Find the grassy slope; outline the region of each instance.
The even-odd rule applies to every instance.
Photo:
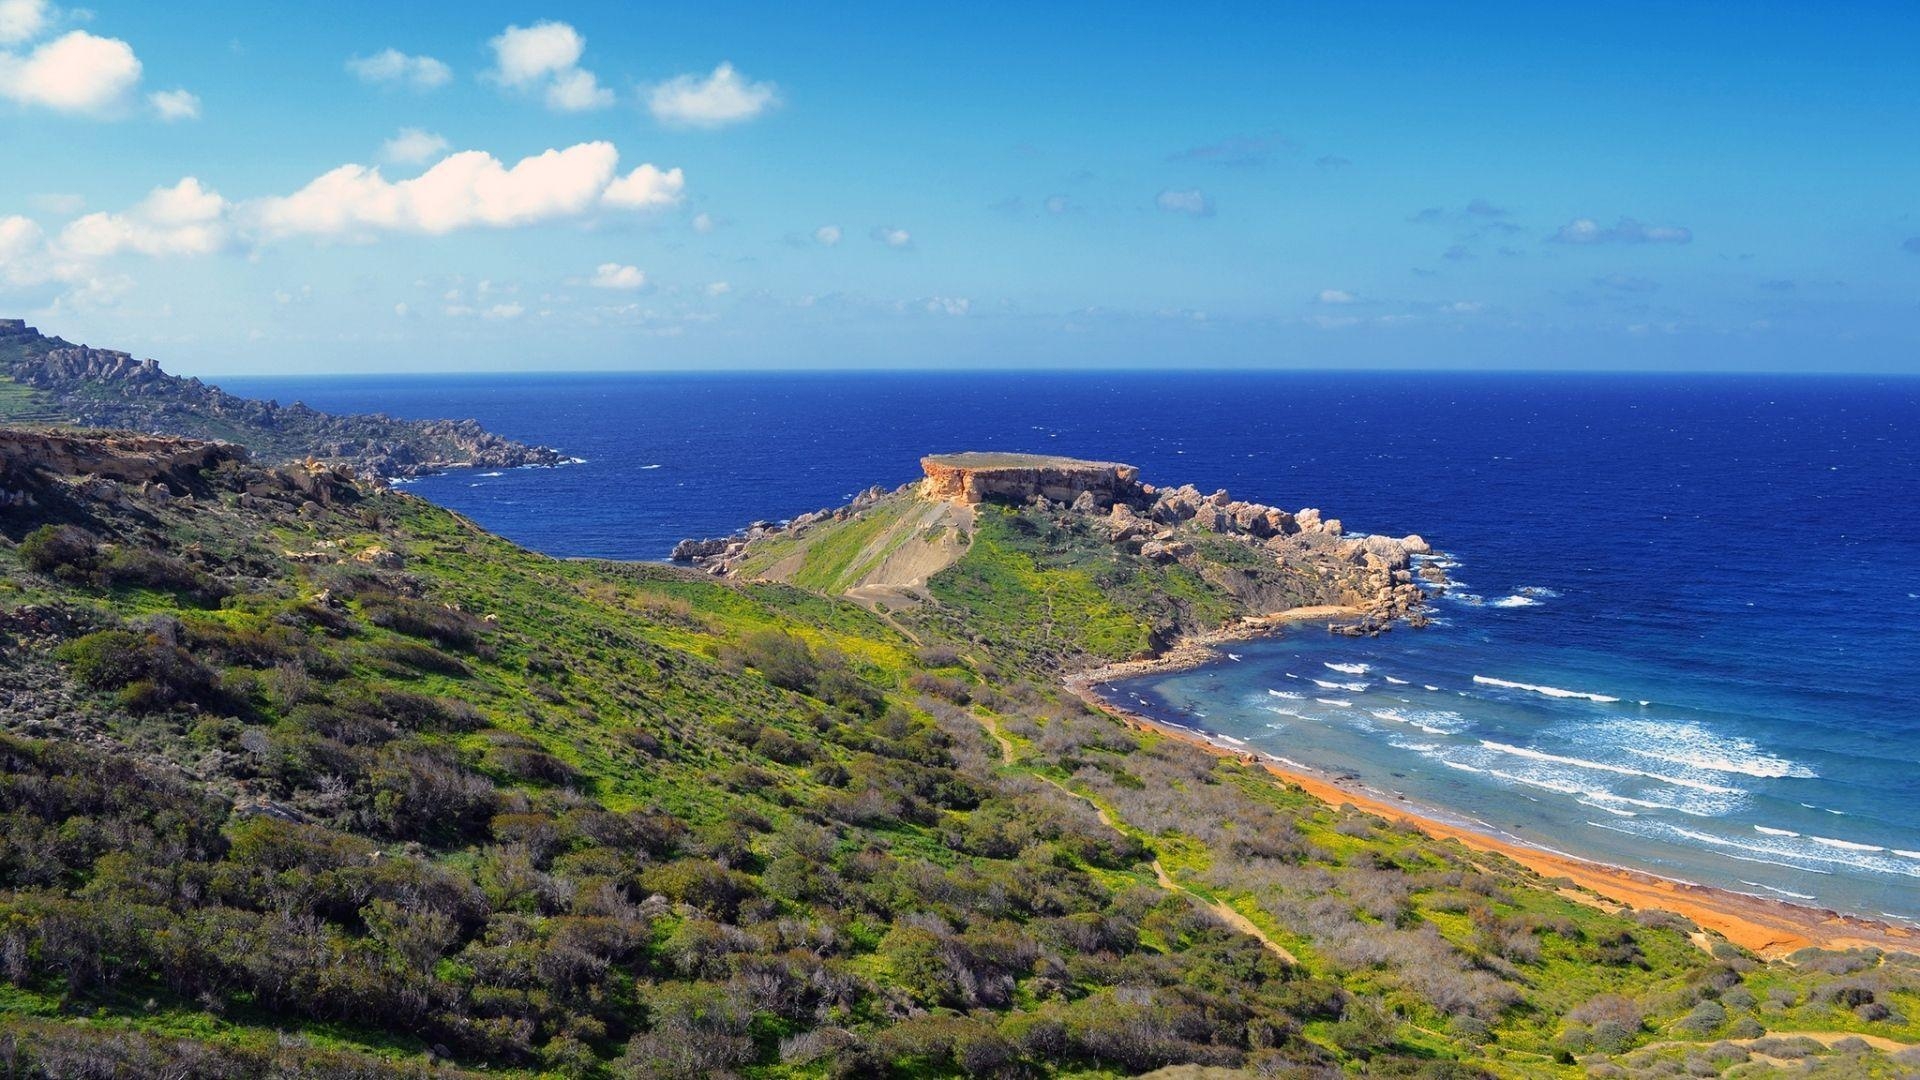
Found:
[[[631,1068],[660,1040],[711,1048],[736,1038],[752,1075],[818,1075],[865,1060],[824,1036],[818,1057],[783,1042],[810,1030],[847,1030],[908,1073],[943,1075],[1002,1055],[1038,1071],[1106,1075],[1162,1061],[1259,1057],[1421,1071],[1456,1062],[1510,1076],[1584,1076],[1555,1053],[1587,1047],[1567,1012],[1603,993],[1630,996],[1647,1018],[1640,1055],[1682,1062],[1750,1018],[1772,1031],[1869,1031],[1909,1043],[1920,1038],[1913,972],[1876,963],[1840,974],[1700,952],[1679,929],[1574,904],[1521,869],[1321,805],[1255,771],[1123,729],[1054,696],[1052,667],[1061,657],[1136,653],[1175,603],[1216,621],[1232,608],[1190,572],[1127,559],[1007,511],[984,514],[970,553],[932,584],[941,605],[911,625],[919,643],[857,606],[792,587],[727,585],[665,569],[554,561],[521,550],[421,501],[391,493],[315,515],[242,511],[217,492],[190,509],[81,517],[96,533],[242,575],[215,608],[132,577],[63,580],[23,569],[16,550],[1,552],[0,608],[58,605],[97,626],[170,617],[219,680],[198,705],[132,708],[112,686],[85,687],[22,630],[8,635],[8,675],[58,707],[15,730],[93,735],[217,798],[202,814],[223,842],[169,870],[138,869],[138,852],[36,848],[18,800],[9,803],[0,925],[31,954],[0,980],[8,1036],[37,1046],[82,1030],[185,1038],[272,1055],[291,1029],[309,1054],[364,1053],[421,1068],[433,1043],[494,1074],[594,1075]],[[55,963],[64,935],[136,918],[167,926],[217,914],[243,927],[289,905],[316,911],[331,969],[365,979],[345,990],[267,992],[183,941],[169,968],[132,945],[111,979]],[[387,870],[468,883],[481,909],[417,972],[363,902],[314,906],[348,867],[304,877],[317,835],[385,850]],[[841,1003],[760,1001],[738,1025],[687,1009],[684,994],[745,995],[771,964],[847,989]],[[445,761],[493,789],[474,821],[455,828],[406,785],[426,760]],[[1294,972],[1155,884],[1154,857],[1183,890],[1229,903],[1302,960]],[[345,721],[370,696],[404,692],[471,706],[469,721],[411,726],[385,707]],[[596,809],[676,821],[679,834],[636,854]],[[1095,1049],[1079,1033],[1137,1031],[1174,1015],[1196,1018],[1152,1047]],[[224,811],[232,795],[272,799],[322,828],[318,834]],[[1870,983],[1895,1018],[1872,1021],[1821,999],[1842,982]],[[1732,1000],[1723,1019],[1693,1032],[1675,1025],[1709,999]],[[374,545],[398,553],[405,571],[367,571],[349,557]],[[397,1015],[410,993],[443,1002],[449,1020]],[[1822,1052],[1841,1075],[1878,1075],[1889,1064]],[[181,969],[224,972],[199,994],[183,992]],[[797,669],[775,643],[773,633],[807,642]],[[677,902],[641,917],[632,906],[659,891]],[[72,867],[49,879],[35,861]],[[313,614],[323,590],[339,607]]]

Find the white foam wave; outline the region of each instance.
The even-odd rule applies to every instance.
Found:
[[[1622,775],[1641,777],[1663,783],[1721,794],[1745,794],[1740,789],[1684,777],[1677,777],[1635,769],[1615,764],[1565,756],[1488,740],[1481,740],[1481,745],[1487,749],[1527,759]]]
[[[1274,689],[1269,689],[1266,693],[1272,697],[1289,700],[1299,700],[1303,699],[1305,695],[1299,693]]]
[[[1810,835],[1805,838],[1816,843],[1843,850],[1867,852],[1881,852],[1886,850],[1883,846],[1866,844],[1840,839],[1831,838],[1814,835]]]
[[[1344,700],[1323,698],[1315,698],[1317,702],[1325,705],[1343,708],[1348,708],[1352,707],[1352,702]]]
[[[1312,679],[1315,685],[1328,690],[1338,690],[1355,693],[1364,692],[1370,684],[1363,682],[1348,682],[1326,681],[1318,679]]]
[[[1365,663],[1346,663],[1324,662],[1322,666],[1337,672],[1353,675],[1363,675],[1369,672],[1370,666]]]
[[[1235,662],[1239,662],[1243,659],[1241,655],[1233,653],[1226,653],[1228,659]]]
[[[1775,828],[1757,824],[1753,826],[1756,831],[1766,835],[1785,837],[1791,838],[1802,835],[1792,830]]]
[[[1491,602],[1491,606],[1497,608],[1519,608],[1539,605],[1540,601],[1529,596],[1513,594]]]
[[[1409,681],[1404,679],[1400,679],[1389,675],[1383,676],[1386,682],[1393,685],[1409,685]]]
[[[505,474],[500,471],[490,471],[477,474],[479,477],[486,478],[495,478],[503,476]]]
[[[1802,900],[1815,900],[1815,895],[1795,892],[1762,883],[1742,879],[1740,883],[1793,899]]]
[[[1619,742],[1623,749],[1638,756],[1714,772],[1742,774],[1759,778],[1811,778],[1817,775],[1811,768],[1763,751],[1757,744],[1745,738],[1722,736],[1695,723],[1674,723],[1623,719],[1615,722],[1615,728],[1631,736]]]
[[[1214,736],[1217,741],[1223,742],[1236,747],[1243,747],[1247,745],[1244,741],[1234,737],[1223,734],[1218,734]]]
[[[1920,860],[1920,851],[1914,851],[1902,849],[1892,849],[1892,854],[1911,859]]]
[[[639,467],[640,472],[641,471],[655,470],[664,467],[660,464],[650,464]]]
[[[1461,771],[1472,773],[1484,773],[1486,770],[1467,764],[1444,758],[1439,759],[1441,764],[1447,767]]]
[[[1598,703],[1612,703],[1620,701],[1617,697],[1495,678],[1476,674],[1472,678],[1473,683],[1508,689],[1522,690],[1556,698],[1584,699]]]
[[[1438,692],[1441,688],[1432,684],[1423,684],[1423,689],[1432,692]]]

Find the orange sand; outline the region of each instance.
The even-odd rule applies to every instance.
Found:
[[[1433,837],[1454,840],[1473,850],[1499,854],[1550,879],[1569,879],[1579,889],[1561,889],[1569,898],[1609,909],[1619,906],[1674,912],[1763,957],[1775,958],[1809,946],[1832,949],[1875,947],[1893,951],[1920,952],[1920,932],[1867,919],[1673,880],[1644,872],[1585,860],[1505,840],[1476,830],[1423,816],[1409,803],[1325,777],[1281,767],[1248,753],[1223,747],[1195,733],[1166,726],[1102,700],[1091,688],[1094,684],[1158,671],[1194,667],[1213,658],[1211,645],[1263,634],[1281,623],[1334,619],[1358,613],[1338,608],[1304,608],[1264,618],[1181,644],[1158,660],[1126,662],[1069,677],[1066,687],[1092,706],[1136,728],[1177,739],[1217,755],[1264,766],[1267,771],[1332,806],[1348,805],[1393,821],[1404,822]]]

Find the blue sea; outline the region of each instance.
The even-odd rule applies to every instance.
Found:
[[[1534,844],[1737,891],[1920,923],[1920,379],[1883,378],[1287,373],[615,375],[224,380],[228,390],[333,410],[476,418],[495,430],[585,459],[562,469],[445,474],[410,488],[530,547],[556,555],[660,560],[675,542],[846,502],[858,489],[913,480],[922,453],[976,448],[1049,452],[1135,462],[1152,483],[1188,483],[1290,508],[1318,506],[1356,532],[1424,535],[1461,586],[1437,604],[1436,626],[1354,641],[1311,629],[1237,647],[1217,665],[1111,688],[1135,707],[1306,766],[1356,775],[1369,786]]]

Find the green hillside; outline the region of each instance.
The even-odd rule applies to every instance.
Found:
[[[1119,725],[1059,690],[1064,658],[1126,655],[1149,646],[1167,616],[1216,621],[1235,605],[1207,575],[1120,556],[1013,510],[985,508],[967,553],[931,581],[929,604],[903,616],[788,585],[736,583],[674,568],[547,559],[407,494],[231,463],[176,482],[190,498],[143,499],[135,486],[17,475],[36,500],[0,519],[0,1059],[3,1076],[529,1076],[580,1077],[1119,1076],[1193,1064],[1254,1076],[1538,1077],[1755,1075],[1784,1062],[1823,1077],[1908,1075],[1920,1025],[1920,971],[1910,957],[1814,953],[1766,964],[1670,916],[1607,912],[1508,862],[1315,801],[1258,770]]]

